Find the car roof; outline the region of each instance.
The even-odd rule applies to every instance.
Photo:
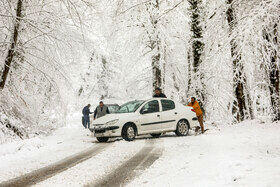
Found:
[[[158,100],[158,101],[163,99],[164,100],[170,100],[174,102],[174,103],[178,103],[172,99],[168,98],[158,97],[154,97],[156,98],[152,98],[145,100],[142,101],[146,102],[154,100]]]
[[[158,100],[164,99],[169,100],[173,100],[171,101],[176,102],[172,99],[160,97],[151,97],[153,98],[145,99],[137,99],[129,101],[128,102],[138,101],[149,102],[147,101]],[[108,106],[119,106],[121,105],[115,104],[105,104]]]
[[[161,97],[154,97],[152,98],[146,100],[146,101],[158,99],[163,99],[172,100],[173,102],[173,99]]]

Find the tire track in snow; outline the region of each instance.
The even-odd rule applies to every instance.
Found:
[[[161,148],[156,148],[154,144],[156,140],[154,139],[150,139],[146,140],[146,145],[135,155],[110,173],[99,181],[95,181],[91,183],[86,185],[86,187],[113,186],[122,186],[126,184],[132,180],[136,176],[141,174],[143,170],[144,170],[151,166],[162,154],[163,149]]]
[[[78,164],[87,160],[101,152],[107,147],[113,144],[114,143],[102,143],[104,144],[99,144],[90,148],[86,150],[69,157],[50,165],[33,171],[29,173],[23,175],[10,180],[0,183],[0,187],[7,187],[14,186],[12,187],[21,186],[19,187],[33,185],[40,182],[45,180],[72,167]]]

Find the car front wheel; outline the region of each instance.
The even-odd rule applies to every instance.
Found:
[[[100,142],[106,142],[110,139],[107,137],[97,137],[97,140]]]
[[[181,120],[177,123],[177,127],[175,132],[177,136],[184,136],[188,135],[189,129],[189,125],[187,120]]]
[[[133,141],[135,139],[136,135],[136,127],[132,124],[126,124],[123,128],[122,133],[122,137],[127,141]]]

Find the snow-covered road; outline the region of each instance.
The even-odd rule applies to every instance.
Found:
[[[140,150],[131,158],[112,171],[106,176],[102,177],[101,179],[88,184],[85,186],[122,186],[129,182],[130,181],[136,176],[140,174],[146,169],[150,167],[161,155],[162,153],[162,149],[160,148],[155,148],[155,143],[159,141],[154,140],[156,139],[147,138],[146,141],[146,145]]]
[[[97,142],[87,130],[83,129],[80,123],[80,116],[78,112],[71,117],[69,125],[58,130],[50,136],[41,138],[36,138],[15,143],[0,145],[0,186],[6,181],[10,182],[18,180],[22,185],[33,184],[37,186],[86,186],[119,185],[124,184],[130,186],[252,186],[280,186],[280,124],[260,124],[254,121],[249,121],[233,126],[226,125],[217,127],[209,126],[210,130],[204,135],[181,137],[177,137],[171,133],[156,139],[141,137],[132,142],[127,142],[119,139],[103,144]],[[29,177],[33,174],[38,178]]]

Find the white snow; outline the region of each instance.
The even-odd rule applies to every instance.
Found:
[[[59,174],[38,184],[38,186],[80,186],[88,184],[95,182],[101,178],[108,174],[127,160],[129,159],[142,148],[144,144],[144,140],[138,140],[140,141],[129,142],[119,141],[112,143],[113,145],[108,148],[94,157]]]
[[[165,151],[163,156],[151,167],[128,186],[203,186],[211,187],[224,186],[276,186],[280,186],[280,131],[279,124],[259,124],[253,121],[249,121],[237,125],[231,126],[225,125],[218,128],[211,128],[205,135],[177,138],[164,138]]]
[[[75,113],[69,117],[68,121],[69,121],[68,125],[55,131],[53,134],[47,137],[38,137],[25,140],[0,145],[0,181],[3,181],[37,169],[43,167],[79,152],[92,146],[94,141],[94,140],[90,135],[89,131],[83,128],[80,121],[81,115],[80,113]]]
[[[150,167],[128,184],[128,186],[221,186],[265,186],[276,187],[280,186],[280,132],[279,123],[265,124],[261,124],[257,121],[247,121],[240,124],[234,125],[213,126],[207,125],[211,129],[202,135],[182,137],[170,136],[162,137],[156,141],[156,147],[163,148],[163,155]],[[96,145],[96,140],[90,136],[88,131],[83,129],[80,123],[80,114],[76,113],[67,127],[57,130],[53,135],[43,138],[36,138],[17,143],[0,145],[0,183],[7,180],[58,161],[68,156],[73,155],[90,147]],[[95,156],[44,181],[35,186],[81,186],[97,180],[109,173],[137,153],[145,144],[145,140],[139,139],[132,142],[127,142],[123,140],[119,140],[109,143],[109,146]]]

